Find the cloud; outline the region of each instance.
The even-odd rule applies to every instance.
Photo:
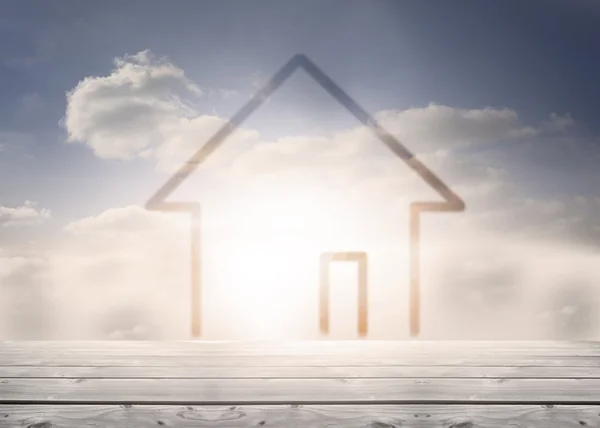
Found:
[[[131,158],[156,145],[162,143],[181,122],[194,116],[194,111],[185,101],[190,98],[202,95],[200,88],[188,79],[182,70],[163,59],[156,58],[149,50],[115,59],[115,67],[110,75],[102,77],[89,77],[83,80],[72,90],[67,93],[67,109],[64,121],[69,141],[84,143],[91,147],[96,155],[103,158]]]
[[[50,267],[48,262],[43,256],[14,254],[5,250],[0,252],[0,337],[7,339],[13,338],[23,340],[47,337],[51,336],[53,327],[49,321],[54,317],[52,296],[47,280]]]
[[[189,263],[188,218],[149,212],[136,205],[113,209],[68,224],[51,253],[18,255],[5,250],[0,253],[0,335],[6,339],[115,339],[184,340],[189,335]],[[506,234],[471,227],[467,236],[463,228],[425,233],[423,249],[424,276],[423,281],[423,337],[427,339],[543,339],[571,338],[592,339],[600,336],[594,316],[600,303],[597,287],[600,276],[600,255],[577,245],[567,246],[548,240],[517,238],[506,239]],[[317,280],[312,271],[288,278],[285,287],[262,290],[257,285],[271,282],[272,267],[259,275],[241,260],[260,260],[246,252],[240,260],[230,246],[214,247],[210,234],[205,239],[204,339],[242,339],[250,337],[271,337],[272,331],[260,331],[277,318],[280,333],[303,339],[315,338]],[[379,308],[371,313],[372,338],[405,340],[408,336],[406,260],[381,253],[370,253],[371,302]],[[335,300],[338,308],[355,306],[353,292],[335,286]],[[267,247],[259,242],[254,245],[255,254]],[[237,280],[236,287],[232,289],[229,280]],[[283,247],[279,250],[285,259],[287,250]]]
[[[68,224],[47,252],[39,248],[27,254],[19,254],[7,248],[0,253],[0,337],[14,339],[147,339],[185,338],[187,333],[187,304],[188,290],[187,271],[187,223],[171,216],[149,212],[140,207],[129,206],[106,211]]]
[[[481,230],[476,234],[462,237],[462,242],[455,241],[451,250],[440,253],[443,263],[438,264],[438,269],[428,276],[431,291],[427,295],[429,311],[441,315],[435,324],[433,336],[455,339],[501,340],[578,339],[595,338],[600,335],[595,316],[600,300],[598,285],[600,281],[600,253],[582,246],[561,244],[553,240],[519,238],[512,236],[508,240],[504,234]]]
[[[0,226],[5,227],[12,227],[36,224],[41,223],[50,218],[51,214],[50,210],[45,208],[39,209],[37,207],[38,203],[34,201],[25,201],[24,205],[19,207],[8,207],[0,206]]]
[[[516,111],[506,108],[461,109],[443,105],[429,104],[429,106],[398,111],[394,110],[384,111],[377,114],[376,118],[388,131],[393,133],[401,140],[414,147],[417,152],[429,151],[433,149],[450,149],[460,146],[465,146],[490,142],[511,141],[538,136],[544,132],[549,132],[566,129],[573,124],[571,117],[552,114],[548,120],[539,126],[528,125],[521,121]]]
[[[102,338],[154,338],[177,337],[185,327],[180,321],[187,312],[181,294],[187,292],[186,245],[187,236],[186,219],[147,211],[137,205],[108,210],[96,216],[85,218],[68,224],[64,230],[64,241],[52,257],[54,282],[60,292],[56,300],[70,303],[70,316],[77,319],[78,330],[70,330],[69,334],[78,337],[92,336]]]
[[[87,144],[99,158],[129,159],[139,157],[155,161],[158,169],[171,172],[180,165],[199,148],[199,143],[206,140],[227,122],[223,118],[209,115],[199,115],[194,106],[194,100],[204,95],[199,86],[187,78],[183,70],[163,58],[158,58],[147,50],[115,59],[115,67],[108,76],[85,78],[72,90],[67,93],[67,108],[63,123],[68,133],[68,142]],[[254,138],[256,133],[239,131],[240,138]],[[224,91],[227,96],[231,95],[231,91]]]
[[[171,172],[181,165],[228,120],[212,115],[201,115],[194,105],[194,100],[204,94],[199,86],[186,77],[184,71],[164,58],[158,58],[147,50],[115,59],[115,67],[109,75],[84,78],[74,89],[67,93],[67,108],[63,123],[68,133],[68,142],[87,144],[98,157],[127,159],[141,157],[155,162],[159,170]],[[420,153],[480,143],[529,138],[566,129],[573,123],[571,117],[554,114],[538,126],[523,123],[515,111],[506,108],[461,109],[443,105],[432,104],[400,111],[392,110],[379,112],[376,117],[386,129],[395,134],[412,149]],[[257,150],[252,156],[272,157],[272,161],[279,161],[278,153],[308,154],[307,149],[315,149],[314,154],[320,155],[319,144],[325,144],[322,137],[288,136]],[[330,139],[340,147],[342,140],[346,147],[361,148],[365,154],[372,145],[372,134],[362,127],[356,126]],[[239,129],[235,136],[247,148],[256,146],[258,141],[264,142],[258,130]],[[221,91],[225,97],[231,91]]]

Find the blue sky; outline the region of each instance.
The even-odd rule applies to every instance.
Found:
[[[96,5],[65,1],[58,4],[17,1],[6,2],[2,20],[2,39],[11,41],[2,45],[3,66],[2,71],[3,123],[14,127],[14,106],[24,95],[35,92],[57,109],[46,125],[52,125],[59,119],[65,91],[84,76],[106,71],[113,57],[146,49],[166,54],[195,80],[216,87],[239,86],[252,72],[275,70],[295,52],[304,52],[335,75],[349,89],[360,88],[372,98],[364,101],[370,109],[401,108],[432,101],[468,107],[487,105],[510,106],[525,114],[540,118],[548,111],[567,111],[592,126],[599,105],[596,81],[598,62],[598,7],[593,2],[552,0],[527,2],[509,1],[489,4],[473,1],[442,2],[344,1],[263,2],[259,3],[178,1],[175,6],[159,2],[108,2]],[[353,90],[357,97],[364,100],[361,91]],[[366,80],[378,83],[367,87]]]
[[[106,2],[101,5],[69,2],[39,4],[26,1],[6,1],[0,24],[0,35],[5,42],[0,48],[0,90],[2,94],[0,122],[3,132],[35,133],[40,140],[29,149],[45,159],[28,163],[48,176],[63,172],[65,163],[93,164],[93,159],[78,150],[64,150],[60,143],[64,135],[57,126],[65,111],[65,93],[84,77],[109,72],[113,58],[147,49],[168,57],[203,87],[237,90],[245,94],[254,90],[250,83],[254,73],[271,74],[296,52],[305,52],[370,111],[427,105],[430,101],[461,108],[506,107],[516,110],[524,121],[539,121],[551,113],[570,114],[585,133],[599,133],[600,89],[596,82],[600,66],[598,8],[592,1],[510,1],[485,4],[475,1],[440,2],[348,1],[259,2],[255,4],[223,1],[180,1],[173,5],[160,2]],[[216,109],[226,117],[240,105],[240,98],[227,102],[208,100],[203,110]]]
[[[141,206],[166,178],[164,165],[181,146],[183,154],[202,144],[212,126],[191,120],[192,116],[227,120],[268,78],[296,53],[305,53],[355,99],[400,138],[432,168],[463,191],[470,210],[461,224],[442,223],[438,226],[457,230],[467,224],[487,230],[551,240],[559,245],[600,244],[600,229],[595,219],[600,175],[596,173],[600,155],[600,5],[590,0],[429,1],[226,1],[107,1],[103,2],[4,0],[0,17],[0,132],[0,180],[6,184],[0,191],[0,231],[5,251],[38,251],[64,241],[63,232],[127,217],[127,206]],[[308,79],[298,75],[280,91],[276,99],[246,125],[246,150],[266,141],[288,143],[285,137],[301,137],[301,142],[350,130],[357,125]],[[136,94],[119,81],[135,63],[143,73],[151,73],[167,63],[174,74],[163,82],[153,74]],[[375,169],[367,141],[345,135],[357,145],[362,167]],[[140,113],[132,103],[136,96],[157,109]],[[109,98],[115,117],[108,121],[102,101]],[[248,161],[261,164],[260,151],[249,153]],[[108,155],[98,154],[113,144],[120,146]],[[277,150],[266,153],[284,163]],[[129,145],[138,140],[145,145],[138,150]],[[109,86],[110,97],[101,98]]]

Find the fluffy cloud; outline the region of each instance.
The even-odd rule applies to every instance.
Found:
[[[179,219],[157,213],[151,213],[140,207],[130,206],[106,211],[99,215],[75,221],[66,226],[60,238],[52,244],[52,251],[21,255],[6,249],[0,256],[0,301],[3,308],[0,316],[3,338],[90,339],[155,338],[186,338],[188,285],[187,278],[189,256],[186,250],[187,229]]]
[[[183,70],[164,59],[155,57],[150,51],[143,51],[136,54],[115,59],[115,67],[108,76],[86,78],[67,94],[67,108],[63,124],[68,133],[68,142],[83,143],[90,147],[98,157],[125,159],[137,157],[152,159],[157,162],[159,169],[171,170],[186,160],[198,147],[198,142],[205,140],[224,124],[226,120],[212,116],[199,116],[193,101],[204,94],[200,87],[186,77]],[[252,138],[254,134],[250,132],[247,137]]]
[[[53,315],[52,310],[54,303],[50,292],[50,287],[46,287],[50,267],[47,259],[42,256],[27,254],[13,254],[8,251],[0,251],[0,335],[4,338],[13,338],[26,340],[43,337],[49,337],[52,333],[52,328],[48,321]]]
[[[426,293],[427,310],[440,316],[430,328],[435,331],[432,336],[453,339],[576,339],[595,338],[600,335],[596,315],[600,299],[598,288],[600,281],[600,254],[583,246],[560,244],[553,240],[515,238],[507,239],[503,235],[484,230],[469,236],[461,236],[461,241],[456,240],[453,244],[455,251],[444,251],[439,256],[443,261],[434,272],[427,275],[430,288]]]
[[[189,332],[189,263],[188,218],[148,212],[137,205],[110,210],[69,224],[52,252],[44,255],[16,255],[6,251],[0,254],[1,336],[12,339],[187,339]],[[561,245],[551,241],[507,239],[504,235],[471,227],[467,236],[463,228],[425,233],[423,249],[423,337],[429,339],[542,339],[573,338],[592,339],[600,336],[594,316],[600,301],[596,285],[600,279],[600,256],[583,247]],[[221,249],[213,245],[210,234],[205,239],[204,268],[205,286],[204,301],[205,339],[242,339],[250,337],[273,337],[274,331],[261,328],[279,326],[278,334],[305,339],[316,338],[317,271],[288,277],[284,287],[260,289],[271,282],[274,265],[257,273],[254,263],[260,260],[259,253],[268,246],[265,242],[252,244],[253,253],[235,254],[228,245]],[[370,319],[374,339],[407,338],[407,282],[406,260],[399,253],[370,253],[371,302],[378,307]],[[355,309],[354,292],[334,284],[335,304],[350,316]],[[283,259],[276,262],[285,269],[286,248],[280,249]],[[231,280],[237,281],[233,289]]]
[[[64,230],[64,241],[51,256],[53,281],[57,286],[57,301],[69,305],[69,316],[80,320],[75,324],[71,322],[63,323],[60,330],[76,337],[90,336],[105,338],[148,338],[179,337],[182,330],[181,317],[188,313],[181,297],[187,297],[187,277],[189,258],[188,253],[186,219],[150,212],[136,205],[108,210],[97,216],[85,218],[68,224]],[[67,330],[72,325],[78,326],[78,330]]]
[[[195,112],[185,103],[186,97],[202,95],[200,88],[188,79],[181,69],[163,60],[157,59],[148,51],[143,51],[136,54],[115,59],[115,67],[110,75],[102,77],[89,77],[80,82],[73,90],[67,93],[67,109],[64,121],[70,142],[81,142],[89,145],[97,156],[105,158],[129,158],[139,155],[153,145],[162,143],[171,130],[177,127],[180,121],[193,117]]]
[[[68,141],[87,144],[98,157],[127,159],[134,157],[142,157],[156,162],[159,169],[169,172],[182,163],[227,120],[223,118],[200,114],[193,101],[203,93],[199,86],[187,78],[183,70],[163,58],[157,58],[149,50],[135,54],[115,59],[115,67],[108,76],[87,77],[67,94],[67,108],[63,123],[68,133]],[[537,126],[523,123],[515,111],[505,108],[462,109],[441,105],[431,104],[427,106],[400,111],[382,111],[375,116],[390,132],[396,134],[418,153],[476,143],[527,138],[566,129],[573,123],[569,116],[552,115],[548,120]],[[313,157],[320,155],[320,146],[327,145],[321,137],[313,138],[298,136],[284,138],[251,155],[255,158],[260,157],[262,163],[271,160],[271,166],[281,158],[272,158],[281,153],[305,156],[311,149]],[[344,141],[343,155],[348,146],[368,151],[372,144],[370,131],[358,126],[333,137],[333,143]],[[247,147],[255,147],[262,136],[255,130],[238,130],[235,137]]]
[[[35,224],[38,224],[50,218],[51,214],[50,210],[45,208],[39,209],[37,207],[37,202],[31,201],[25,201],[24,205],[17,207],[8,207],[0,206],[0,226],[7,227],[11,227]]]

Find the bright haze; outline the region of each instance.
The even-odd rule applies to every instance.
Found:
[[[4,0],[0,17],[0,295],[0,339],[186,339],[190,337],[190,218],[184,214],[147,211],[144,205],[157,189],[295,54],[304,53],[466,202],[465,212],[424,214],[422,225],[422,340],[598,339],[600,328],[600,5],[592,0],[416,1],[155,1],[51,2]],[[302,70],[296,73],[169,197],[176,201],[198,202],[202,207],[203,339],[318,339],[319,256],[324,251],[366,251],[369,257],[369,339],[408,339],[409,204],[442,199]],[[338,262],[331,268],[331,338],[356,339],[357,295],[356,265]]]

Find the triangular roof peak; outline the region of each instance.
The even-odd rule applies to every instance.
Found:
[[[453,211],[465,205],[462,200],[431,171],[424,165],[396,138],[381,127],[374,118],[362,108],[304,54],[296,54],[223,126],[152,196],[146,205],[150,209],[156,209],[159,205],[166,209],[166,200],[180,184],[184,181],[255,111],[299,68],[303,69],[322,87],[360,122],[373,131],[380,141],[390,149],[392,153],[406,162],[408,166],[412,169],[449,204],[454,207]]]
[[[400,158],[442,197],[444,201],[428,202],[412,202],[410,209],[411,257],[410,264],[410,329],[413,336],[419,333],[420,286],[419,247],[420,214],[424,212],[442,212],[463,211],[465,207],[464,201],[418,159],[395,137],[378,124],[376,120],[362,108],[328,76],[304,54],[296,54],[224,125],[173,175],[158,190],[146,203],[146,208],[150,210],[176,212],[189,212],[192,216],[192,270],[191,274],[192,290],[192,334],[199,337],[200,331],[200,266],[198,261],[200,250],[200,223],[199,202],[166,202],[167,198],[255,111],[298,69],[302,68],[322,87],[360,122],[373,131],[380,141],[396,156]]]

